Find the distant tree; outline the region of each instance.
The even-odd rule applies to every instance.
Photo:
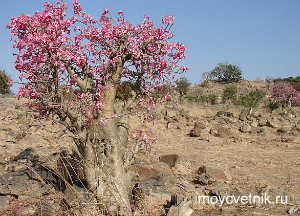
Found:
[[[177,84],[177,88],[176,88],[179,93],[181,97],[186,95],[191,85],[191,83],[189,82],[187,77],[182,77],[175,83]]]
[[[278,102],[282,104],[290,107],[292,105],[300,106],[300,91],[296,90],[290,83],[283,81],[279,81],[281,82],[277,82],[270,86],[269,93],[270,97],[276,102]]]
[[[212,80],[213,78],[212,74],[209,70],[209,72],[203,72],[202,75],[202,80],[206,81],[207,80]]]
[[[6,74],[5,70],[0,70],[0,94],[11,94],[11,90],[10,89],[12,86],[12,80],[9,75]]]
[[[225,83],[230,83],[237,82],[241,80],[242,80],[242,71],[238,65],[233,64],[219,63],[210,73],[210,75],[205,75],[208,77],[212,77],[216,79],[217,81]]]

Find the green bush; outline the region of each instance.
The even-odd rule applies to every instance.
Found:
[[[5,70],[0,70],[0,94],[3,95],[7,94],[11,94],[11,90],[10,89],[12,86],[12,81],[10,77],[6,74]]]
[[[268,102],[266,106],[268,106],[266,107],[272,111],[277,109],[280,108],[281,104],[279,102],[271,101],[269,102]]]
[[[233,85],[230,85],[224,88],[226,89],[223,90],[222,99],[223,103],[227,102],[225,101],[229,101],[235,103],[236,103],[237,99],[237,86]]]
[[[203,87],[208,88],[209,86],[209,80],[204,80],[202,84]]]
[[[211,94],[207,96],[209,102],[213,105],[215,105],[217,102],[218,96],[214,94]]]
[[[188,81],[187,77],[181,77],[177,82],[177,87],[176,89],[179,93],[181,97],[186,95],[191,85],[192,84]]]
[[[257,107],[258,105],[262,100],[265,96],[266,94],[267,93],[261,90],[253,90],[248,94],[242,95],[239,99],[239,103],[244,106],[247,107]]]
[[[194,92],[188,92],[185,97],[187,100],[193,102],[197,102],[198,101],[198,97],[195,93],[194,95]]]

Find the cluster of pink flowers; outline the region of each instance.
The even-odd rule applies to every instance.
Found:
[[[290,101],[291,105],[293,105],[300,106],[300,92],[293,87],[290,83],[282,81],[274,83],[270,86],[269,94],[271,98],[277,102],[279,102],[285,104],[289,103]]]
[[[173,24],[173,23],[175,19],[173,15],[171,15],[163,17],[162,22],[164,24]]]
[[[153,134],[153,130],[151,129],[146,130],[148,131],[136,130],[136,131],[132,133],[132,139],[136,140],[135,141],[140,143],[140,147],[143,148],[148,151],[151,151],[152,144],[154,143],[159,139],[155,137],[151,137],[150,134]]]
[[[107,87],[105,81],[116,75],[112,68],[117,68],[121,63],[122,69],[119,79],[129,79],[134,82],[141,82],[144,92],[150,92],[162,85],[165,81],[174,78],[174,73],[181,73],[190,69],[186,67],[180,66],[178,62],[186,57],[186,46],[181,43],[168,41],[175,35],[170,31],[174,20],[173,15],[164,17],[162,21],[164,26],[156,28],[148,15],[144,17],[142,23],[134,25],[124,19],[124,13],[119,10],[116,22],[106,8],[98,20],[83,12],[78,0],[73,0],[74,15],[67,18],[67,5],[60,0],[56,4],[44,3],[44,11],[29,15],[22,14],[18,17],[13,17],[7,26],[11,31],[11,35],[14,42],[13,47],[19,51],[14,54],[16,58],[15,67],[20,73],[20,77],[26,84],[19,90],[18,97],[25,97],[33,99],[62,97],[63,93],[71,90],[76,96],[76,101],[81,101],[73,108],[86,119],[92,119],[96,116],[101,114],[101,109],[105,105],[102,101],[106,91],[112,90]],[[150,99],[147,103],[145,97],[140,103],[154,107],[157,101]],[[67,105],[74,104],[74,99],[63,99]],[[106,119],[111,117],[101,118],[103,124],[107,123]],[[43,110],[46,105],[51,106],[43,101]],[[83,86],[90,86],[84,90]]]

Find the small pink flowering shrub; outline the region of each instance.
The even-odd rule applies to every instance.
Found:
[[[289,102],[290,100],[291,105],[300,106],[300,91],[296,90],[290,83],[284,81],[280,81],[280,82],[273,83],[270,87],[269,94],[272,99],[276,102],[278,102],[287,105]]]

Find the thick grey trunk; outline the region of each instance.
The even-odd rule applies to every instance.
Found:
[[[131,215],[130,201],[131,191],[131,176],[127,174],[124,168],[123,156],[125,147],[124,148],[124,143],[126,143],[128,136],[128,130],[126,135],[124,130],[120,132],[116,121],[109,121],[108,125],[103,126],[96,122],[92,123],[89,133],[87,136],[86,145],[84,149],[84,171],[88,189],[96,195],[98,202],[103,203],[110,212],[110,214],[116,214],[116,212],[119,209],[118,215]],[[111,206],[111,203],[116,203],[116,206]]]

